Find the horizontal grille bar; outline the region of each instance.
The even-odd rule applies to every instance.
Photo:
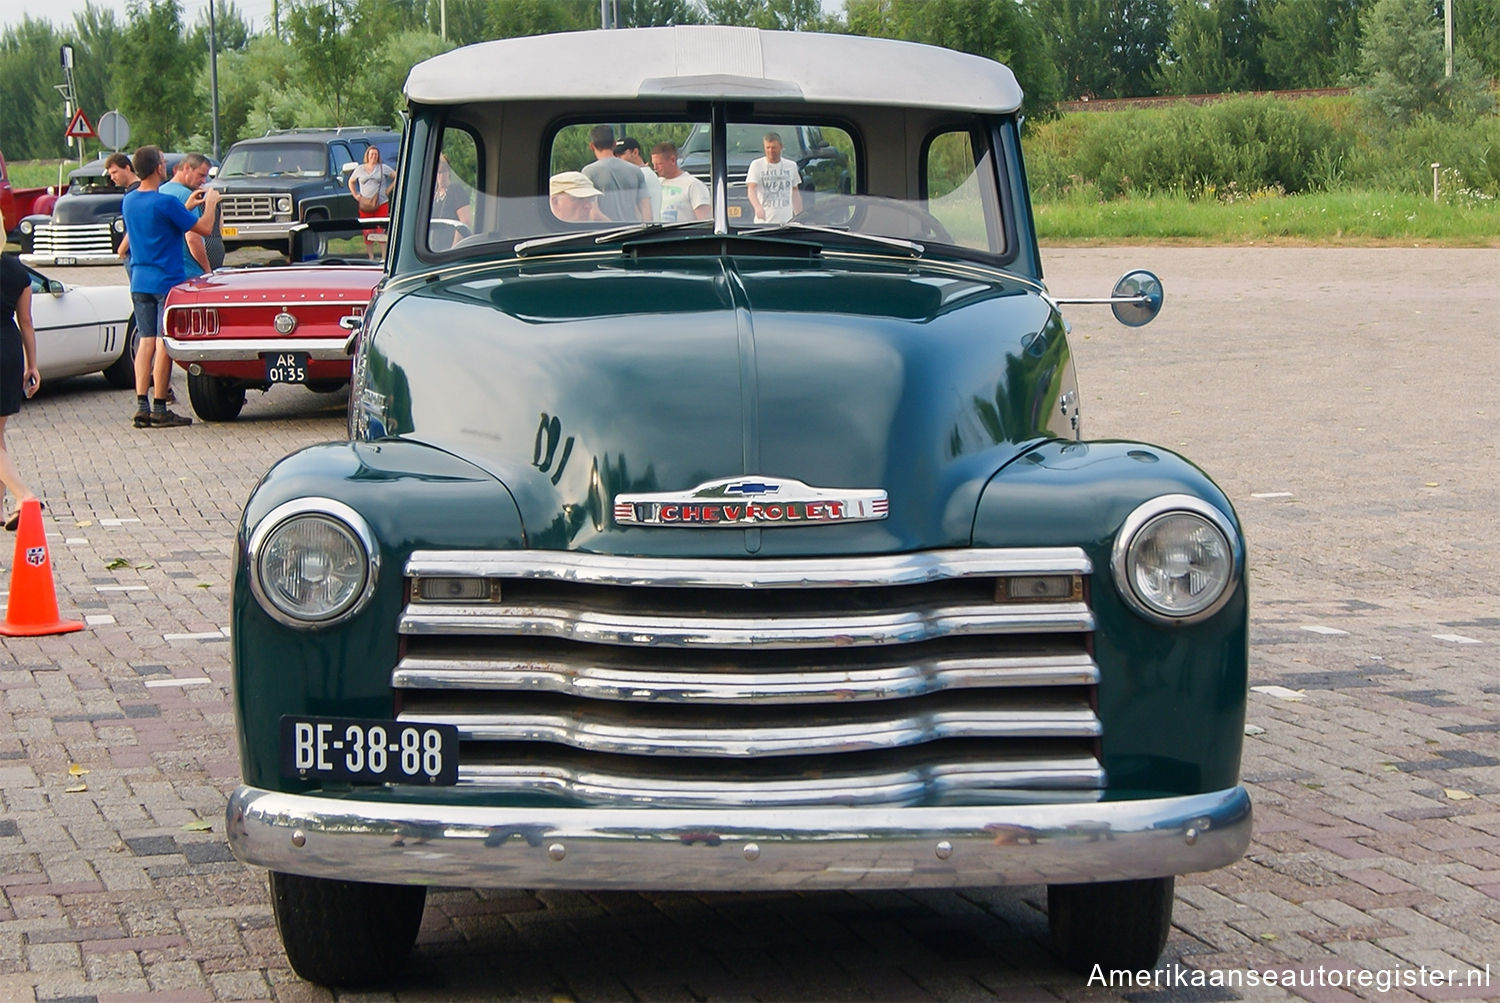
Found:
[[[937,755],[899,765],[865,771],[794,777],[778,775],[731,780],[664,774],[621,774],[584,762],[530,763],[498,763],[474,762],[459,768],[459,785],[501,793],[555,795],[590,806],[723,807],[787,807],[803,805],[865,805],[915,803],[962,803],[982,796],[987,803],[1008,792],[1017,800],[1096,800],[1105,778],[1097,759],[1087,754],[1030,755],[1004,759]]]
[[[221,220],[225,223],[258,222],[271,222],[274,217],[274,195],[226,195],[221,200],[222,211]]]
[[[399,689],[481,691],[564,694],[588,699],[700,704],[769,704],[826,702],[831,695],[845,702],[898,699],[951,690],[990,687],[1088,686],[1098,681],[1098,671],[1088,654],[933,656],[891,665],[779,666],[748,672],[749,666],[725,668],[707,663],[678,665],[671,668],[601,658],[585,662],[546,652],[518,659],[473,650],[442,655],[407,655],[396,669],[392,684]]]
[[[72,225],[64,224],[46,224],[37,226],[33,239],[33,249],[35,253],[60,252],[92,252],[113,253],[113,245],[109,223]]]
[[[627,587],[754,589],[880,587],[914,585],[958,578],[1042,574],[1089,574],[1093,568],[1085,552],[1076,548],[1020,548],[1001,551],[954,549],[864,557],[777,559],[702,559],[646,558],[545,551],[415,551],[409,558],[405,572],[410,578],[470,576]]]
[[[946,607],[933,609],[823,617],[781,617],[757,619],[728,616],[685,617],[673,622],[649,614],[637,615],[560,607],[479,607],[467,605],[410,606],[398,626],[402,634],[555,637],[596,644],[691,648],[696,647],[834,647],[914,643],[939,638],[979,634],[1092,631],[1094,618],[1086,606],[1076,603],[1000,606]]]
[[[1093,738],[1100,734],[1100,722],[1080,692],[1076,698],[1041,695],[1012,698],[1001,708],[977,702],[911,700],[894,707],[877,706],[869,711],[850,710],[834,715],[821,706],[812,713],[782,713],[774,717],[744,712],[727,718],[711,714],[665,714],[656,708],[646,711],[603,702],[585,704],[576,700],[541,698],[510,708],[473,708],[458,700],[435,696],[405,703],[401,717],[420,722],[457,725],[461,741],[547,742],[587,751],[628,755],[704,757],[774,756],[852,752],[895,748],[935,741],[976,737]]]

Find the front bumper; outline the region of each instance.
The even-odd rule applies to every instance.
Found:
[[[284,241],[289,239],[293,227],[297,221],[290,219],[265,222],[225,222],[221,224],[221,238],[226,245],[270,241]]]
[[[93,252],[73,253],[48,253],[23,253],[18,256],[23,263],[34,265],[50,265],[59,267],[93,265],[118,265],[123,262],[117,253],[99,253]]]
[[[283,872],[349,880],[484,887],[680,890],[811,889],[957,887],[1129,880],[1208,870],[1229,864],[1242,856],[1251,836],[1251,804],[1243,786],[1201,795],[1144,800],[1037,805],[910,808],[706,809],[570,809],[399,804],[279,793],[241,786],[230,797],[226,820],[230,848],[241,861]]]
[[[304,338],[282,337],[259,338],[183,339],[168,337],[164,341],[173,360],[180,363],[201,362],[255,361],[268,354],[307,352],[310,361],[351,361],[346,347],[347,335],[341,334],[338,338]]]

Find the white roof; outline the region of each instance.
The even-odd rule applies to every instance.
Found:
[[[589,31],[504,39],[470,45],[419,63],[411,71],[404,88],[407,99],[416,103],[446,104],[487,100],[629,100],[639,98],[729,98],[860,105],[908,106],[992,112],[1017,111],[1023,95],[1010,69],[994,60],[928,45],[870,37],[770,31],[730,26],[678,26],[672,27]]]

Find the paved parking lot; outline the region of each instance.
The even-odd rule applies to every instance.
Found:
[[[1046,256],[1055,294],[1100,296],[1128,266],[1154,267],[1166,282],[1167,310],[1138,332],[1113,325],[1105,307],[1071,308],[1086,436],[1139,438],[1183,451],[1224,485],[1248,528],[1252,598],[1252,687],[1244,774],[1256,806],[1255,838],[1246,859],[1229,869],[1179,880],[1174,928],[1156,987],[1090,984],[1061,970],[1045,946],[1044,890],[704,895],[442,890],[432,895],[407,979],[391,992],[349,998],[583,1000],[1500,999],[1500,378],[1500,250],[1056,249]],[[30,640],[0,638],[0,1000],[323,999],[331,995],[293,977],[280,951],[261,875],[234,862],[223,844],[223,799],[238,777],[228,701],[227,576],[233,524],[248,490],[271,461],[304,443],[343,437],[343,399],[286,387],[250,401],[240,422],[167,431],[130,428],[131,397],[90,376],[47,388],[11,425],[14,457],[47,501],[46,522],[62,614],[88,620],[85,632]],[[116,269],[53,270],[68,281],[118,281]],[[1290,990],[1263,984],[1265,972],[1305,983]]]

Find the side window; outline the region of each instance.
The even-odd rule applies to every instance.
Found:
[[[330,145],[330,155],[331,159],[330,170],[330,175],[337,178],[343,170],[346,164],[359,161],[349,145],[342,142],[335,142]]]
[[[1000,251],[1004,249],[991,246],[986,220],[983,193],[988,187],[980,183],[979,170],[988,169],[988,155],[977,149],[969,130],[955,130],[934,135],[927,146],[924,164],[927,210],[943,224],[957,245],[988,251]]]
[[[433,251],[445,251],[473,233],[476,226],[476,210],[483,208],[479,182],[479,151],[474,135],[465,129],[450,126],[444,130],[429,203],[428,246]],[[496,220],[483,220],[485,226],[495,228]]]

